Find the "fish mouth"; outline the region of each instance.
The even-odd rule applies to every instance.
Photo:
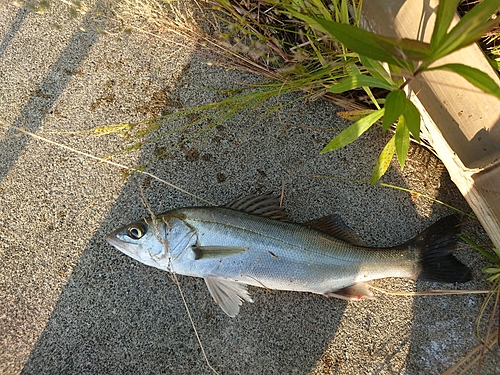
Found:
[[[114,233],[110,233],[105,236],[105,240],[111,245],[115,247],[117,247],[118,241]]]
[[[106,235],[105,239],[108,243],[121,252],[126,253],[135,253],[135,251],[130,251],[133,249],[129,246],[127,246],[127,243],[121,240],[118,236],[121,232],[122,231],[118,230]]]

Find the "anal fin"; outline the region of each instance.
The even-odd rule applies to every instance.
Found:
[[[204,279],[211,295],[215,301],[229,317],[234,317],[238,314],[243,301],[244,300],[248,302],[253,302],[247,291],[247,285],[239,283],[235,281],[229,280],[216,275],[206,275]]]
[[[330,297],[334,297],[346,300],[356,301],[360,300],[364,298],[370,299],[374,299],[374,295],[370,290],[370,284],[363,282],[359,282],[352,285],[335,291],[329,292],[324,293],[325,296]]]

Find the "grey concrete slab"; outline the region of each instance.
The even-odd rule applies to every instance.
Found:
[[[257,77],[207,65],[206,58],[182,50],[172,57],[173,46],[137,33],[127,36],[97,34],[92,26],[101,20],[91,15],[71,19],[58,6],[42,17],[7,5],[1,8],[0,43],[0,106],[2,123],[0,200],[0,373],[16,374],[61,373],[96,374],[140,373],[211,374],[204,360],[176,284],[168,273],[144,266],[116,251],[103,240],[106,232],[150,214],[144,198],[156,214],[175,207],[205,203],[149,177],[137,175],[124,179],[120,169],[25,135],[5,126],[23,127],[35,134],[97,156],[104,156],[129,142],[116,135],[96,137],[82,131],[93,127],[142,120],[180,103],[185,108],[215,101],[221,96],[217,90],[257,81]],[[258,288],[249,288],[255,303],[243,305],[239,316],[231,320],[214,304],[202,279],[179,277],[181,288],[210,362],[220,374],[413,374],[442,372],[476,345],[472,330],[484,296],[395,297],[378,294],[376,300],[351,303],[304,293],[271,292]],[[440,204],[400,191],[367,184],[373,164],[387,137],[373,131],[348,148],[322,156],[317,152],[348,123],[335,115],[336,108],[327,102],[299,102],[264,120],[262,107],[217,128],[201,145],[194,141],[148,167],[147,171],[217,205],[243,193],[258,191],[285,191],[285,204],[292,219],[301,222],[336,211],[370,245],[387,246],[405,241],[451,211]],[[403,173],[392,167],[384,181],[429,194],[466,211],[471,211],[434,157],[415,148]],[[191,133],[187,131],[115,160],[128,166],[139,165]],[[394,290],[421,290],[446,287],[439,284],[392,279],[375,282],[379,286]],[[474,268],[474,279],[466,288],[487,288],[480,271],[483,262],[473,250],[463,250],[457,255]],[[482,368],[487,375],[500,371],[491,354]],[[279,103],[291,102],[296,96],[282,95]]]

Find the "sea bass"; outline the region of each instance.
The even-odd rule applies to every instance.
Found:
[[[243,301],[253,302],[247,291],[247,285],[271,289],[309,292],[351,300],[373,297],[368,284],[370,280],[391,277],[417,278],[450,283],[470,281],[471,271],[448,251],[454,247],[456,240],[458,217],[451,215],[440,220],[416,237],[398,246],[387,248],[371,248],[362,245],[360,238],[349,229],[337,215],[331,215],[300,224],[289,221],[279,203],[280,198],[267,194],[260,196],[250,195],[236,200],[223,207],[192,207],[175,209],[154,217],[130,224],[107,235],[106,240],[118,250],[144,264],[178,274],[204,278],[210,294],[228,316],[236,317]]]

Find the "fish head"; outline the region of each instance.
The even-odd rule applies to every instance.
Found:
[[[170,271],[172,260],[176,258],[187,248],[196,243],[196,237],[194,232],[180,219],[171,215],[163,215],[159,217],[137,221],[112,232],[105,237],[106,241],[118,250],[143,264]]]

